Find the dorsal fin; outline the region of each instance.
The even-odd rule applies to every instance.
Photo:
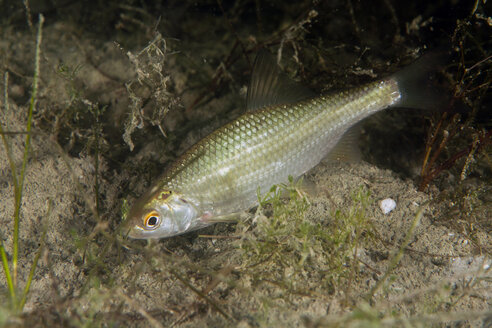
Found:
[[[270,53],[263,49],[257,55],[254,64],[250,83],[247,96],[247,111],[254,110],[268,106],[280,104],[286,104],[298,102],[314,96],[313,92],[288,78],[280,69]]]

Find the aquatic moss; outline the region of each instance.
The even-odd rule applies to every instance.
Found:
[[[252,279],[252,285],[270,284],[279,287],[283,292],[283,298],[290,295],[333,294],[338,290],[347,287],[357,274],[358,269],[357,254],[359,248],[370,239],[372,227],[366,213],[366,209],[372,202],[369,191],[362,187],[352,193],[352,206],[347,209],[338,209],[333,211],[331,217],[317,218],[307,215],[310,203],[309,196],[303,192],[300,183],[295,183],[290,178],[290,183],[275,186],[264,196],[260,198],[260,204],[253,219],[245,223],[239,223],[237,229],[242,237],[236,244],[242,255],[242,269]]]

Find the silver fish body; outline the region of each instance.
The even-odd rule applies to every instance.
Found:
[[[221,218],[246,210],[257,204],[257,191],[267,192],[272,185],[286,182],[289,176],[298,177],[318,164],[337,144],[350,127],[374,113],[388,107],[401,105],[404,92],[400,86],[400,76],[395,76],[368,84],[358,88],[329,95],[310,98],[293,103],[282,103],[281,97],[271,101],[271,92],[262,89],[278,88],[281,83],[275,80],[262,84],[258,77],[253,79],[251,88],[259,90],[253,92],[263,99],[257,104],[269,104],[250,111],[215,131],[194,145],[171,165],[155,186],[137,202],[129,214],[129,236],[133,238],[157,238],[168,237],[197,229],[214,223],[214,219]],[[283,89],[293,91],[292,86]]]
[[[341,137],[351,126],[375,112],[397,103],[400,97],[396,82],[392,80],[385,80],[351,91],[325,97],[319,97],[294,104],[278,105],[247,113],[230,123],[217,130],[194,146],[172,166],[160,184],[161,188],[177,191],[196,204],[200,212],[209,212],[215,216],[219,216],[244,210],[256,204],[258,187],[263,192],[268,191],[272,185],[287,181],[288,176],[298,177],[318,164],[338,142]]]

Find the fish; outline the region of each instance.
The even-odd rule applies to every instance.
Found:
[[[318,95],[290,79],[280,69],[267,50],[260,52],[255,60],[247,96],[247,111],[236,119],[221,127],[199,141],[186,151],[171,164],[153,186],[134,203],[127,216],[124,230],[128,237],[136,239],[155,239],[175,236],[199,229],[235,217],[258,204],[258,196],[270,190],[273,185],[287,182],[289,177],[298,178],[317,165],[328,156],[356,157],[352,144],[356,144],[354,126],[367,117],[386,108],[428,108],[436,105],[435,97],[429,94],[426,81],[430,71],[434,70],[439,57],[425,58],[390,76],[355,88],[324,95]]]

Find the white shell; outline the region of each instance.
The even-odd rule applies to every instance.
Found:
[[[393,199],[389,198],[385,199],[380,202],[380,207],[383,213],[386,214],[390,213],[392,211],[396,208],[396,203]]]

